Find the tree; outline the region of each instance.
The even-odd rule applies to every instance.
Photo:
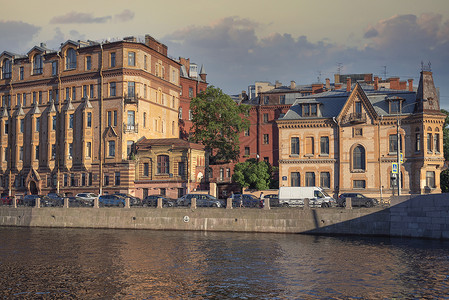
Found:
[[[209,167],[209,158],[214,162],[227,162],[237,159],[240,153],[239,134],[244,130],[249,128],[249,105],[239,105],[234,101],[220,89],[210,85],[206,90],[199,93],[196,97],[191,100],[190,107],[192,115],[192,128],[193,132],[191,136],[192,141],[201,143],[205,146],[206,154],[206,171]]]
[[[237,163],[234,168],[234,173],[232,177],[232,181],[239,183],[241,187],[260,190],[265,190],[270,188],[272,175],[272,169],[270,165],[264,161],[258,161],[255,159],[249,159],[242,163]]]
[[[443,145],[444,157],[446,161],[449,160],[449,127],[448,129],[449,121],[449,112],[443,109],[442,108],[441,112],[447,115],[446,116],[445,122],[443,126]],[[443,170],[445,171],[441,172],[440,179],[440,184],[442,191],[442,192],[446,193],[449,192],[449,170]]]

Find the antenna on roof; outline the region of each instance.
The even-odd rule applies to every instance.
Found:
[[[387,66],[382,66],[384,70],[383,71],[383,78],[386,79],[387,77]]]
[[[318,71],[317,82],[317,83],[321,83],[321,75],[322,75],[321,71]]]
[[[429,71],[430,73],[431,69],[431,62],[429,61],[426,67],[426,65],[425,65],[423,61],[421,61],[421,71]]]
[[[343,68],[343,64],[341,63],[337,63],[337,73],[339,76]]]

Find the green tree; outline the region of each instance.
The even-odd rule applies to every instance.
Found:
[[[441,112],[447,115],[446,116],[445,122],[443,126],[443,146],[444,156],[445,160],[449,160],[449,127],[448,129],[449,121],[449,112],[446,110],[442,109]],[[449,192],[449,170],[443,170],[445,171],[441,172],[440,179],[440,184],[442,191],[442,192],[446,193]]]
[[[242,163],[237,163],[234,168],[234,173],[232,177],[232,180],[237,183],[243,188],[247,188],[261,190],[265,190],[270,188],[272,175],[272,169],[270,165],[264,161],[258,161],[255,159],[249,159]]]
[[[205,146],[206,154],[206,171],[209,167],[209,159],[213,162],[228,162],[239,157],[240,151],[239,134],[244,130],[249,128],[249,105],[239,105],[234,101],[219,88],[210,85],[206,90],[198,94],[197,97],[193,98],[190,105],[193,125],[192,130],[191,140],[195,142],[200,142]]]

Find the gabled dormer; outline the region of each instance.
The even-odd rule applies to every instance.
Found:
[[[46,48],[44,44],[41,44],[41,46],[34,46],[27,54],[29,60],[31,64],[31,74],[34,75],[39,75],[43,74],[43,70],[44,56],[47,53],[52,52],[50,49]]]
[[[0,56],[1,75],[1,79],[11,79],[12,75],[12,67],[15,55],[15,54],[12,53],[7,51],[4,51]]]
[[[306,118],[313,118],[320,117],[322,116],[321,111],[321,103],[317,101],[315,100],[317,99],[305,99],[307,100],[300,103],[300,107],[301,117]]]
[[[359,83],[357,83],[345,103],[337,118],[339,122],[354,124],[363,124],[373,120],[377,118],[377,113],[372,105],[363,89]]]
[[[61,55],[64,61],[64,70],[75,70],[77,67],[77,63],[78,49],[80,45],[80,43],[72,41],[73,40],[67,40],[61,47]]]

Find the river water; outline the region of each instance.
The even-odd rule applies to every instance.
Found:
[[[442,299],[449,299],[449,241],[348,237],[325,237],[285,234],[266,234],[132,230],[72,229],[55,229],[0,227],[0,298],[7,299],[222,299]]]

